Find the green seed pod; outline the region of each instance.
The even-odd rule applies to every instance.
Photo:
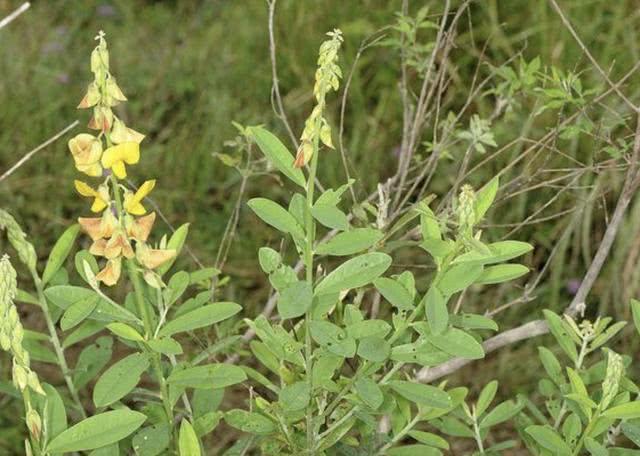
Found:
[[[12,373],[14,385],[21,391],[23,391],[27,387],[28,383],[28,375],[24,367],[18,364],[14,357],[13,364],[13,369]]]
[[[458,219],[459,231],[463,233],[467,233],[472,229],[476,222],[475,212],[474,208],[476,199],[475,193],[472,187],[468,185],[464,185],[461,190],[458,200],[456,211],[456,214]]]
[[[27,413],[26,418],[27,425],[32,435],[36,440],[40,439],[42,427],[42,421],[40,416],[36,410],[29,408]]]
[[[31,271],[35,271],[37,258],[34,247],[26,240],[26,235],[12,216],[7,212],[1,209],[0,210],[0,228],[6,229],[8,240],[17,252],[20,259],[29,269]],[[14,280],[15,278],[15,270],[14,272]]]

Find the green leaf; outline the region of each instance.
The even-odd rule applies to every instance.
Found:
[[[67,308],[62,316],[60,323],[60,327],[64,331],[71,329],[86,319],[96,308],[98,303],[102,299],[97,295],[93,295],[83,299],[79,300]]]
[[[447,301],[445,298],[436,286],[431,286],[425,296],[425,310],[428,324],[431,330],[434,334],[440,334],[447,329],[449,321],[449,317],[447,305]]]
[[[421,443],[429,446],[447,450],[449,449],[449,445],[447,441],[441,437],[435,434],[428,432],[414,430],[407,433],[414,439]]]
[[[442,453],[437,449],[426,445],[418,444],[412,444],[399,447],[390,448],[385,454],[388,456],[440,456]]]
[[[640,301],[633,299],[631,299],[631,305],[633,317],[634,324],[637,331],[640,335]]]
[[[385,299],[395,307],[399,309],[410,310],[414,308],[414,298],[409,291],[399,281],[389,278],[383,277],[379,277],[372,282],[376,288]]]
[[[484,265],[506,261],[520,256],[532,250],[533,246],[527,243],[518,241],[501,241],[487,245],[488,252],[473,250],[455,258],[453,263],[478,263]]]
[[[180,370],[175,369],[166,380],[171,385],[186,387],[197,388],[213,388],[217,389],[243,382],[247,378],[245,373],[240,367],[229,364],[219,363],[193,367]]]
[[[169,307],[179,299],[183,294],[186,290],[190,283],[190,276],[187,272],[183,271],[179,271],[172,276],[169,281],[166,288],[162,291],[165,306]]]
[[[58,391],[52,386],[48,384],[43,384],[42,386],[46,394],[46,408],[42,406],[46,413],[42,416],[47,427],[49,439],[54,438],[67,429],[67,417],[64,403]]]
[[[349,358],[353,357],[356,351],[356,343],[355,339],[348,337],[346,332],[341,328],[327,321],[314,320],[310,322],[310,330],[312,338],[320,345],[324,347],[332,353],[342,357]]]
[[[490,266],[486,268],[476,281],[476,283],[485,284],[495,284],[513,280],[526,274],[530,271],[526,266],[518,264],[502,264],[500,265]]]
[[[480,359],[484,357],[484,351],[481,344],[474,338],[464,331],[456,328],[449,328],[445,333],[434,335],[428,341],[441,350],[452,355],[467,359]]]
[[[369,283],[384,273],[389,267],[392,261],[391,257],[383,253],[374,252],[366,254],[350,259],[341,265],[324,278],[316,288],[316,295],[325,294],[361,287]]]
[[[285,288],[281,293],[277,302],[278,313],[282,319],[289,319],[298,317],[304,315],[311,307],[313,299],[313,291],[311,285],[305,281],[297,281]]]
[[[571,455],[571,449],[558,434],[550,426],[533,425],[527,427],[525,430],[538,444],[544,448],[557,454],[566,455]]]
[[[344,231],[349,230],[349,223],[346,214],[333,205],[323,204],[315,204],[311,209],[311,213],[316,220],[324,226],[333,229]]]
[[[225,413],[225,422],[229,425],[244,432],[260,435],[265,435],[273,433],[276,429],[275,424],[270,419],[263,415],[258,413],[245,411],[238,409],[234,409]]]
[[[135,353],[130,355],[115,363],[106,370],[97,381],[93,391],[93,399],[94,403],[98,408],[107,406],[119,400],[134,389],[139,382],[141,376],[149,366],[149,361],[146,355],[139,353]]]
[[[293,236],[302,239],[305,237],[303,229],[289,212],[281,206],[273,201],[265,198],[253,198],[247,203],[257,216],[270,225],[282,232],[291,234]]]
[[[477,192],[476,197],[475,205],[474,209],[475,209],[476,220],[479,221],[482,219],[492,204],[499,188],[499,178],[500,177],[496,176],[489,182]]]
[[[162,328],[158,334],[159,337],[169,336],[176,333],[187,331],[211,325],[227,319],[236,314],[241,310],[241,306],[232,302],[219,302],[207,305],[180,316],[169,322]]]
[[[564,377],[561,365],[555,356],[551,351],[544,347],[538,347],[539,356],[547,374],[551,380],[559,386],[564,383]]]
[[[200,456],[201,454],[200,445],[196,434],[192,426],[187,419],[183,419],[180,428],[178,443],[179,455],[182,456]]]
[[[49,281],[61,267],[67,258],[79,233],[80,227],[78,224],[74,224],[65,230],[65,231],[56,242],[50,253],[49,257],[42,276],[42,284],[46,285]]]
[[[624,435],[636,445],[636,446],[640,447],[640,424],[637,424],[629,422],[622,422],[621,429]]]
[[[294,160],[293,156],[276,136],[260,126],[248,127],[248,132],[254,139],[260,149],[273,166],[298,185],[304,188],[306,185],[306,181],[304,175],[300,169],[293,166]]]
[[[279,396],[279,401],[284,411],[296,411],[305,409],[310,401],[310,394],[309,383],[306,381],[300,381],[287,385],[281,389]]]
[[[63,432],[52,440],[46,447],[50,453],[56,453],[80,451],[85,451],[103,447],[122,440],[137,430],[147,418],[144,414],[124,408],[95,415],[82,421]]]
[[[127,324],[118,322],[114,322],[106,326],[112,333],[124,339],[134,341],[141,342],[145,340],[140,333],[135,329]]]
[[[358,253],[373,247],[376,243],[382,239],[383,235],[379,230],[371,228],[355,228],[348,231],[339,233],[333,238],[318,245],[315,250],[318,255],[348,256]]]
[[[383,362],[389,357],[391,350],[390,344],[384,338],[376,336],[362,338],[359,342],[357,350],[357,354],[363,359],[374,362]]]
[[[88,263],[89,267],[94,274],[98,274],[99,268],[96,258],[87,250],[81,250],[76,253],[74,258],[74,262],[76,270],[80,276],[84,281],[88,283],[85,270],[84,264],[85,260]]]
[[[186,241],[189,229],[189,223],[185,223],[175,230],[168,242],[166,248],[168,249],[172,249],[176,251],[176,255],[171,259],[161,265],[155,270],[158,274],[163,275],[169,270],[174,263],[178,255],[182,249]]]
[[[278,268],[282,262],[281,255],[276,251],[268,247],[263,247],[258,250],[259,259],[259,263],[262,269],[265,273],[270,274]]]
[[[444,409],[449,408],[452,404],[450,396],[446,392],[439,388],[432,386],[409,381],[394,380],[387,384],[396,392],[408,400],[414,403],[431,407]]]
[[[609,418],[628,420],[633,419],[640,418],[640,401],[636,400],[637,401],[629,402],[609,408],[609,409],[602,413],[602,416]]]
[[[170,432],[169,427],[165,424],[157,424],[157,425],[145,427],[136,433],[132,440],[132,446],[135,452],[136,456],[158,456],[169,446],[170,440]]]
[[[476,412],[478,416],[482,415],[487,409],[495,397],[497,391],[498,383],[495,379],[486,385],[482,390],[479,396],[478,400],[476,404]]]
[[[149,347],[155,352],[167,355],[178,355],[183,353],[182,347],[177,341],[170,337],[164,337],[157,339],[153,339],[146,342]]]
[[[363,320],[351,324],[346,327],[347,334],[354,339],[360,339],[372,336],[384,337],[391,331],[391,326],[386,321],[373,319],[375,320]]]
[[[591,455],[596,456],[609,456],[609,453],[606,447],[605,447],[592,438],[590,437],[586,437],[584,443],[585,447]]]
[[[479,426],[481,428],[488,428],[508,420],[520,412],[523,407],[523,404],[516,404],[513,400],[508,400],[501,403],[493,409],[480,421]]]
[[[65,338],[62,345],[64,349],[65,349],[100,332],[104,327],[103,323],[98,322],[93,320],[87,320],[81,324],[81,325]]]
[[[456,315],[450,315],[449,318],[452,325],[467,329],[478,329],[496,331],[498,330],[498,326],[495,321],[488,317],[482,315],[463,313]]]
[[[384,400],[383,392],[375,381],[368,377],[359,377],[354,384],[355,391],[359,398],[369,407],[374,410],[379,408],[382,404]]]
[[[483,269],[482,265],[464,263],[454,265],[445,272],[437,285],[440,291],[446,296],[450,296],[459,291],[463,290],[475,282],[482,273]]]
[[[81,287],[66,285],[60,285],[58,286],[51,286],[44,291],[45,296],[50,302],[56,306],[66,310],[79,301],[93,297],[99,296],[93,290]],[[125,321],[140,322],[140,320],[132,313],[122,306],[116,305],[104,299],[100,298],[94,310],[88,317],[99,321]]]
[[[573,362],[577,361],[578,355],[575,344],[567,332],[560,317],[550,310],[544,310],[543,313],[548,324],[551,332],[560,346],[570,358]]]
[[[73,380],[77,388],[80,389],[90,381],[94,380],[99,372],[103,369],[110,360],[112,355],[112,350],[113,340],[111,337],[103,336],[97,339],[94,344],[86,346],[79,355],[78,360],[73,370]]]

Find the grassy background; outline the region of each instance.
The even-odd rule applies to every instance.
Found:
[[[159,180],[153,197],[171,224],[192,223],[189,246],[202,262],[211,266],[238,191],[239,175],[211,155],[229,150],[224,143],[236,135],[232,120],[245,124],[265,123],[283,139],[287,138],[270,105],[271,72],[268,51],[267,9],[264,0],[222,1],[58,1],[38,2],[18,20],[0,32],[0,173],[7,169],[25,153],[77,118],[82,122],[73,133],[84,131],[87,114],[74,110],[90,78],[88,59],[97,30],[105,30],[111,51],[112,70],[130,101],[119,114],[134,128],[147,134],[141,164],[132,170],[134,181],[155,177]],[[627,138],[633,121],[619,100],[611,96],[586,114],[597,127],[594,133],[553,141],[553,146],[518,164],[506,174],[508,185],[498,210],[491,212],[489,239],[499,239],[530,214],[543,221],[522,226],[511,238],[530,241],[537,249],[527,261],[534,272],[541,269],[556,246],[560,246],[535,295],[535,301],[518,305],[498,317],[504,329],[534,316],[545,306],[561,311],[569,300],[572,281],[581,277],[592,257],[615,200],[622,176],[620,170],[589,169],[610,159],[602,150],[609,139]],[[579,73],[586,87],[603,87],[602,82],[545,0],[475,1],[461,23],[449,73],[451,80],[446,97],[448,109],[459,109],[465,101],[480,59],[479,75],[487,76],[493,67],[520,53],[528,60],[539,55],[543,65]],[[401,1],[280,0],[275,23],[281,91],[295,132],[299,132],[311,105],[311,89],[318,46],[327,30],[341,27],[345,36],[343,68],[348,71],[362,39],[393,22]],[[358,179],[357,192],[362,198],[395,172],[402,127],[402,110],[398,88],[399,60],[396,52],[384,46],[365,51],[354,73],[347,108],[345,138],[352,174]],[[0,206],[14,213],[30,236],[43,260],[51,243],[78,215],[86,214],[87,206],[74,192],[71,181],[76,175],[65,144],[70,135],[45,149],[0,185]],[[596,59],[617,80],[638,60],[638,12],[634,1],[562,0],[561,4]],[[629,320],[628,298],[637,294],[640,206],[635,203],[612,254],[590,298],[593,310]],[[238,234],[224,272],[233,279],[228,289],[250,315],[260,310],[269,288],[255,266],[258,247],[266,242],[277,245],[278,235],[258,222],[247,210],[242,210]],[[506,395],[529,390],[540,366],[531,355],[538,341],[510,348],[489,359],[492,369],[476,364],[462,372],[456,383],[497,373]],[[534,118],[535,100],[524,100],[520,107],[496,120],[493,129],[500,146],[522,136],[535,142],[567,115],[553,110]],[[469,309],[481,312],[508,302],[522,292],[519,286],[489,288],[469,297]],[[477,187],[519,156],[531,143],[520,141],[473,174],[469,180]],[[441,196],[451,185],[463,150],[453,150],[451,159],[443,160],[430,190]],[[290,189],[270,175],[251,179],[246,196],[267,194],[275,198],[285,197]],[[326,187],[345,181],[339,154],[327,152],[319,174]],[[488,95],[477,97],[465,112],[463,123],[474,113],[489,117],[496,101]],[[3,423],[21,424],[0,411],[1,440],[15,442],[18,430]],[[402,251],[402,261],[417,266],[426,263],[424,254]],[[624,89],[629,98],[637,99],[640,79],[633,75]],[[549,176],[538,173],[542,166],[566,177],[551,185]],[[0,18],[22,2],[0,0]],[[330,119],[337,122],[339,96],[333,96]],[[611,116],[621,119],[623,125],[609,129]],[[549,206],[545,204],[562,189],[562,195]],[[574,172],[586,169],[569,187]],[[438,12],[440,2],[427,2]],[[569,215],[544,219],[569,210]]]

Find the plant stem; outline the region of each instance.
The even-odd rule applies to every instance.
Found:
[[[314,194],[318,160],[318,136],[316,135],[313,146],[313,153],[307,185],[306,199],[307,201],[307,210],[305,214],[306,233],[305,266],[306,280],[311,288],[313,286],[313,255],[314,257],[313,248],[315,240],[315,223],[311,211],[314,201]],[[306,310],[305,319],[305,373],[310,393],[312,395],[313,384],[312,380],[313,370],[313,350],[310,329],[312,307]],[[306,415],[307,452],[313,455],[315,443],[315,435],[313,419],[313,406],[311,401],[307,408]]]
[[[386,454],[386,451],[392,447],[396,443],[402,439],[407,433],[411,431],[420,420],[421,418],[419,412],[407,425],[394,436],[392,440],[383,446],[375,455],[382,455]]]
[[[30,270],[37,292],[39,303],[44,316],[50,337],[50,340],[54,348],[57,360],[62,372],[66,384],[71,396],[79,411],[82,419],[85,419],[87,416],[72,378],[64,355],[64,351],[61,344],[52,318],[44,294],[42,282],[40,278],[35,270]]]

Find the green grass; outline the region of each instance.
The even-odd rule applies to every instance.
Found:
[[[73,120],[88,121],[86,113],[74,109],[90,76],[86,63],[97,30],[104,29],[110,42],[113,70],[130,101],[121,115],[134,128],[148,135],[143,145],[143,164],[132,177],[135,182],[151,176],[159,178],[153,197],[171,224],[192,223],[189,246],[203,263],[212,265],[228,218],[234,207],[240,179],[236,172],[222,165],[212,154],[229,150],[223,143],[236,135],[232,120],[248,125],[263,123],[286,140],[284,129],[273,113],[270,102],[271,76],[268,45],[267,10],[264,0],[202,2],[78,1],[37,2],[28,12],[0,32],[0,172]],[[605,86],[546,0],[490,0],[472,3],[469,15],[461,21],[444,108],[457,111],[467,98],[478,63],[480,79],[514,55],[522,53],[527,61],[539,55],[543,64],[580,74],[585,87]],[[537,246],[529,262],[533,270],[540,270],[573,217],[573,228],[560,248],[532,303],[520,304],[499,317],[505,328],[521,321],[544,306],[561,310],[570,298],[565,288],[571,279],[580,278],[594,252],[620,188],[622,173],[607,171],[584,173],[565,194],[536,218],[579,207],[573,214],[522,227],[514,236]],[[294,130],[298,135],[312,102],[310,94],[317,48],[326,31],[338,26],[345,34],[343,69],[348,74],[361,40],[391,23],[402,2],[384,0],[291,2],[280,0],[275,24],[281,92]],[[398,88],[399,58],[388,46],[366,50],[355,69],[346,108],[345,141],[352,176],[358,178],[357,195],[362,198],[396,171],[394,149],[400,145],[402,110]],[[44,150],[0,185],[0,205],[18,217],[44,260],[52,242],[87,206],[73,191],[74,169],[65,144],[70,135]],[[615,82],[638,60],[638,18],[634,1],[612,2],[565,0],[559,3],[596,59]],[[503,182],[513,181],[511,193],[549,178],[536,173],[541,168],[567,169],[607,160],[602,151],[605,136],[628,137],[629,128],[619,127],[606,131],[613,110],[623,114],[628,126],[632,123],[621,101],[610,95],[606,106],[591,107],[586,114],[599,129],[596,136],[584,135],[554,143],[566,156],[548,149],[527,158],[507,173]],[[591,297],[594,309],[628,319],[628,298],[637,294],[640,272],[636,260],[640,205],[635,203]],[[224,272],[232,277],[229,290],[251,312],[260,308],[267,291],[265,278],[255,272],[256,247],[277,237],[243,209],[237,237]],[[552,110],[530,121],[534,103],[531,98],[493,124],[497,143],[503,145],[521,135],[538,140],[567,114]],[[505,201],[501,209],[492,213],[492,223],[499,226],[517,223],[542,208],[559,190],[547,185]],[[516,158],[531,144],[520,142],[470,176],[471,184],[480,185]],[[459,166],[461,151],[452,150],[453,159],[444,159],[429,190],[442,196]],[[319,178],[328,187],[345,180],[339,152],[325,152]],[[275,198],[290,190],[270,175],[251,178],[246,197],[267,194]],[[506,303],[520,293],[512,288],[479,294],[468,306],[480,310]],[[463,126],[474,112],[489,118],[496,100],[487,94],[474,100],[464,115]],[[515,350],[495,361],[500,376],[509,373],[512,359],[522,359]],[[623,89],[630,98],[637,99],[640,78],[634,74]],[[337,129],[340,95],[332,97],[329,117]],[[500,379],[512,392],[531,386],[524,380]],[[405,263],[424,263],[424,258],[411,251],[402,254]],[[22,2],[12,1],[0,3],[0,18]],[[599,198],[588,200],[592,185],[597,185]],[[525,365],[522,372],[535,373],[536,366]],[[506,234],[512,227],[503,226],[495,236]],[[0,442],[14,439],[3,432]]]

